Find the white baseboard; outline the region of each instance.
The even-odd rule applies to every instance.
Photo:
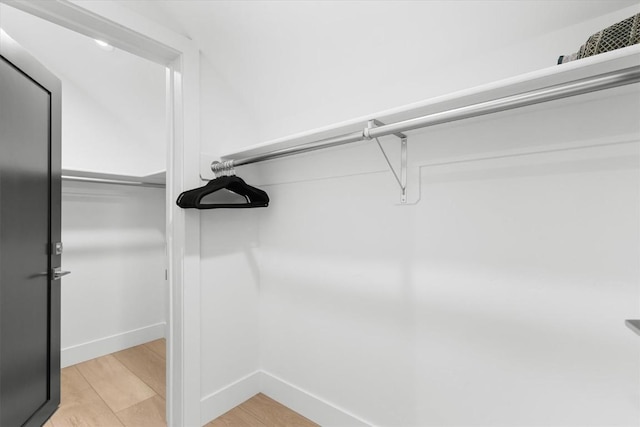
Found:
[[[271,374],[264,371],[257,371],[201,399],[201,425],[204,425],[260,392],[270,397],[324,427],[363,427],[372,425],[359,418]]]
[[[166,323],[163,322],[152,325],[94,340],[84,343],[64,348],[61,351],[61,366],[62,368],[86,361],[91,359],[115,352],[151,341],[165,337],[165,331]]]
[[[208,395],[201,399],[201,425],[204,425],[252,397],[260,392],[260,382],[261,371],[256,371],[213,393]]]
[[[261,392],[306,417],[324,427],[359,427],[370,426],[371,424],[340,408],[269,373],[261,371]]]

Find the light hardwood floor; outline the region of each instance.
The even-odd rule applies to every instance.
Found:
[[[58,410],[43,427],[165,427],[165,341],[161,339],[68,367],[63,369],[61,375],[61,404]],[[206,425],[206,427],[307,427],[319,426],[263,394],[258,394],[250,399]]]

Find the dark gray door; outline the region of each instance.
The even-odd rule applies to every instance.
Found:
[[[3,35],[0,39],[0,426],[41,426],[53,413],[60,403],[60,280],[54,277],[53,269],[60,266],[60,255],[56,254],[55,243],[60,241],[60,82],[9,38]]]

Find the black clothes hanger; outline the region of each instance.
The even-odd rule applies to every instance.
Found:
[[[181,208],[209,209],[224,208],[248,208],[267,207],[269,203],[269,198],[266,192],[257,188],[251,186],[238,176],[233,175],[231,176],[222,176],[214,179],[202,187],[186,191],[180,194],[176,202]],[[206,196],[220,190],[227,190],[244,197],[248,203],[203,203],[202,199]]]

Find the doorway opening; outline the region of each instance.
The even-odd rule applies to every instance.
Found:
[[[118,49],[4,4],[0,4],[0,26],[15,40],[62,80],[63,104],[63,175],[62,204],[63,266],[74,273],[62,281],[62,375],[72,387],[63,388],[60,416],[64,416],[65,399],[87,402],[92,406],[103,401],[117,417],[126,416],[118,413],[148,401],[164,415],[165,383],[165,340],[168,321],[168,270],[165,176],[167,145],[166,82],[169,71],[163,66]],[[117,382],[106,385],[103,380],[107,377]],[[89,395],[90,390],[97,395],[99,401]]]
[[[183,191],[201,185],[199,175],[200,160],[199,51],[191,40],[152,23],[113,2],[84,2],[80,5],[66,0],[51,2],[31,2],[0,0],[0,2],[92,38],[96,38],[168,68],[166,84],[167,130],[166,218],[167,256],[167,317],[166,338],[167,368],[166,372],[167,418],[169,425],[196,425],[200,423],[200,358],[201,307],[200,302],[200,223],[198,215],[185,213],[175,205],[175,198]],[[5,20],[0,13],[0,25]]]

